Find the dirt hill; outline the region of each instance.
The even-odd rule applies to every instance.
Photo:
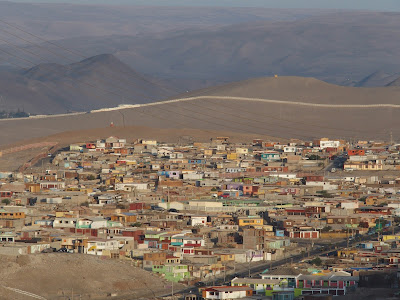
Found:
[[[193,129],[202,130],[204,134],[212,137],[211,131],[222,131],[240,134],[251,134],[255,136],[272,136],[286,138],[310,139],[327,136],[332,138],[365,139],[389,139],[391,131],[395,140],[400,136],[400,120],[398,116],[400,106],[400,87],[361,88],[336,86],[311,78],[280,77],[276,78],[259,78],[206,89],[182,95],[180,100],[160,102],[117,110],[103,110],[97,112],[39,118],[0,120],[0,144],[3,145],[31,138],[42,137],[66,131],[108,128],[112,122],[117,127],[139,126],[148,128],[177,129]],[[136,135],[144,137],[139,130]]]
[[[106,299],[108,295],[116,294],[116,299],[137,299],[141,298],[150,299],[157,295],[169,293],[171,289],[170,284],[150,272],[132,266],[130,262],[118,260],[105,260],[89,255],[61,253],[50,253],[16,257],[0,257],[3,267],[0,272],[1,285],[0,290],[0,299],[28,299],[25,295],[6,288],[12,288],[31,293],[49,299],[66,299],[62,296],[71,297],[74,293],[74,299]],[[184,286],[177,284],[173,287],[178,289]]]

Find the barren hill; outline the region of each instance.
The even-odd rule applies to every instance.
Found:
[[[23,110],[29,113],[40,114],[47,114],[62,113],[74,111],[82,111],[131,103],[144,103],[163,99],[176,93],[173,89],[162,83],[136,72],[110,54],[103,54],[88,58],[79,62],[65,65],[51,63],[41,64],[28,69],[17,72],[9,71],[0,72],[0,87],[1,95],[0,110],[12,111]]]
[[[101,45],[110,49],[114,46],[116,56],[140,72],[161,75],[166,78],[224,79],[232,81],[264,76],[283,75],[311,76],[337,83],[350,84],[358,82],[376,70],[382,70],[388,74],[400,72],[400,61],[397,54],[400,50],[400,44],[397,33],[400,23],[399,13],[364,12],[354,11],[336,13],[320,16],[314,16],[292,21],[261,21],[249,22],[217,28],[202,29],[194,31],[186,30],[154,36],[129,37],[109,36]],[[92,54],[98,50],[99,37],[94,39],[88,38],[83,44],[81,39],[73,39],[60,41],[64,46]]]
[[[184,95],[185,97],[192,96],[207,96],[211,95],[220,96],[246,97],[251,98],[271,99],[293,101],[298,101],[307,103],[330,104],[334,105],[341,104],[349,104],[360,105],[385,103],[396,104],[400,104],[400,88],[391,88],[381,87],[365,88],[340,86],[332,84],[313,78],[289,76],[280,76],[276,77],[265,77],[246,80],[191,92]]]
[[[117,34],[135,35],[140,34],[154,34],[160,32],[193,28],[203,28],[247,22],[257,20],[294,20],[304,18],[313,15],[321,14],[328,11],[307,9],[288,9],[254,8],[239,7],[235,8],[227,7],[200,7],[146,6],[144,1],[142,6],[136,5],[119,5],[113,1],[106,5],[87,4],[77,3],[83,1],[74,1],[76,4],[59,2],[47,3],[24,3],[13,1],[0,1],[0,18],[29,29],[47,39],[57,39],[84,36],[99,36]]]
[[[112,260],[105,260],[88,255],[60,253],[50,253],[26,256],[12,257],[4,256],[0,257],[3,267],[0,272],[0,276],[2,283],[0,289],[0,299],[28,299],[26,292],[49,299],[64,299],[65,297],[79,299],[107,299],[109,294],[116,294],[119,299],[127,299],[152,298],[160,294],[168,293],[170,284],[149,272],[133,266],[128,261]],[[9,288],[25,292],[25,294],[11,290]],[[181,284],[176,284],[176,289],[182,288]]]
[[[388,74],[382,71],[377,71],[373,73],[362,79],[362,80],[355,84],[355,86],[360,87],[381,87],[386,86],[399,77],[399,75],[397,74]]]
[[[175,130],[190,129],[202,130],[205,136],[213,136],[212,131],[222,131],[240,134],[252,134],[252,136],[272,136],[286,138],[310,139],[323,136],[353,139],[363,138],[374,139],[389,139],[391,131],[395,140],[400,136],[400,120],[398,116],[400,108],[400,87],[362,88],[336,86],[311,78],[279,77],[277,78],[259,78],[205,89],[181,95],[178,99],[111,110],[107,109],[95,112],[38,118],[0,120],[0,143],[3,145],[36,137],[42,137],[66,131],[108,128],[112,122],[117,127],[137,126]],[[139,129],[136,136],[143,137]]]
[[[397,78],[386,85],[388,87],[400,87],[400,77]]]

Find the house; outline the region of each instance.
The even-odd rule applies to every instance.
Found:
[[[134,213],[126,212],[124,212],[119,214],[113,215],[111,217],[111,221],[119,222],[123,224],[131,223],[135,223],[137,220],[137,215]]]
[[[153,273],[157,273],[164,277],[166,280],[176,282],[177,282],[190,279],[190,270],[188,265],[182,264],[167,264],[163,265],[156,265],[152,267],[152,271]]]
[[[302,295],[315,294],[328,294],[336,296],[341,295],[345,295],[347,288],[352,287],[356,287],[359,279],[359,277],[354,276],[350,276],[350,274],[345,272],[338,272],[339,274],[332,273],[324,275],[301,275],[297,278],[297,282],[296,287],[302,290]]]
[[[23,212],[13,211],[9,211],[2,209],[0,211],[0,219],[6,219],[10,220],[17,219],[25,219],[25,213]]]
[[[1,232],[0,235],[0,243],[14,243],[17,236],[15,233],[11,232]]]
[[[237,286],[219,286],[215,287],[211,287],[207,288],[202,291],[202,295],[203,299],[211,300],[212,299],[238,299],[252,296],[254,294],[253,293],[252,289],[246,286],[241,287]]]
[[[53,228],[74,228],[76,227],[77,219],[75,218],[55,218],[53,222]]]
[[[243,194],[249,196],[254,196],[258,195],[259,186],[257,185],[243,185]]]
[[[84,252],[87,254],[94,255],[101,255],[106,251],[118,250],[120,247],[120,243],[118,240],[108,239],[89,239],[87,242],[87,247]]]
[[[281,282],[286,279],[287,287],[291,288],[295,288],[296,286],[297,281],[298,277],[303,274],[299,270],[292,268],[288,267],[290,268],[282,267],[284,268],[281,268],[270,270],[268,272],[261,274],[261,278],[264,279],[274,280],[278,280]]]
[[[207,216],[191,216],[190,220],[191,226],[206,226],[207,220]]]
[[[276,151],[268,151],[266,152],[261,154],[261,159],[264,161],[268,161],[266,162],[273,161],[279,161],[280,159],[280,153]]]
[[[251,228],[244,228],[243,231],[243,248],[246,249],[264,249],[265,245],[265,238],[266,234],[265,230],[261,229]]]
[[[309,239],[318,239],[319,237],[319,231],[313,230],[302,230],[298,231],[292,231],[289,233],[289,237],[292,238]]]
[[[238,220],[238,224],[240,227],[249,226],[263,226],[263,218],[256,216],[249,216],[247,217],[239,217]]]
[[[158,266],[166,264],[167,260],[167,256],[166,252],[152,252],[148,253],[144,253],[143,258],[143,268],[145,269],[152,270],[153,266]]]
[[[253,292],[255,294],[261,295],[265,295],[267,290],[273,291],[271,290],[273,290],[275,286],[279,286],[280,282],[280,280],[274,279],[266,279],[246,278],[236,278],[232,279],[231,284],[234,287],[241,287],[245,286],[250,288]]]
[[[44,182],[40,182],[40,189],[42,190],[57,189],[61,189],[59,190],[65,189],[65,182],[57,181],[42,181]]]

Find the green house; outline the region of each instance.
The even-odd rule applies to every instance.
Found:
[[[185,280],[190,278],[190,274],[189,267],[188,265],[180,264],[168,264],[164,265],[154,265],[151,270],[155,273],[161,274],[169,281],[177,282]]]

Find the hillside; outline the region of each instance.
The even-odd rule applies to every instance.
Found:
[[[0,18],[29,29],[44,38],[57,40],[63,38],[101,36],[116,34],[123,35],[153,34],[168,31],[209,27],[243,23],[258,20],[295,20],[328,12],[322,10],[300,9],[242,8],[220,7],[178,7],[166,6],[162,7],[130,5],[121,5],[111,2],[106,5],[86,4],[70,3],[63,3],[59,1],[55,3],[31,3],[19,3],[8,1],[0,1]]]
[[[355,86],[360,87],[380,87],[387,86],[392,82],[400,76],[397,74],[388,74],[382,71],[377,71],[373,73],[362,79],[362,80],[355,84]]]
[[[400,77],[397,78],[386,85],[388,87],[400,87]]]
[[[259,78],[215,87],[184,94],[179,97],[184,100],[164,101],[141,106],[116,110],[104,110],[97,112],[59,116],[13,120],[0,120],[0,144],[4,145],[36,137],[42,137],[67,131],[93,129],[109,128],[111,122],[117,127],[139,126],[146,128],[169,130],[169,135],[180,135],[180,130],[195,129],[203,131],[203,136],[214,136],[216,130],[240,135],[267,136],[307,139],[326,136],[330,137],[354,139],[389,139],[391,131],[395,140],[400,136],[400,120],[398,116],[400,105],[400,87],[363,88],[336,86],[311,78],[285,77],[277,78]],[[137,129],[132,133],[138,137],[145,135],[145,131]]]
[[[79,299],[108,299],[108,295],[115,294],[121,299],[126,298],[134,299],[143,298],[151,298],[156,295],[169,293],[168,283],[149,272],[131,265],[129,261],[105,260],[88,255],[60,253],[49,253],[26,256],[12,257],[4,256],[0,257],[3,267],[0,272],[0,276],[2,283],[0,289],[0,299],[27,299],[27,296],[10,290],[5,287],[13,288],[38,295],[47,299],[59,299],[64,296]],[[176,284],[175,288],[178,290],[184,286]],[[151,281],[151,286],[147,285]]]
[[[396,104],[400,104],[400,88],[394,88],[376,87],[370,88],[348,87],[335,85],[313,78],[289,76],[278,76],[277,78],[273,77],[265,77],[246,80],[186,93],[183,97],[198,96],[210,96],[208,95],[222,96],[243,97],[280,100],[297,101],[308,103],[330,104],[334,105],[341,104],[351,104],[360,105],[385,103]]]
[[[63,46],[78,50],[89,55],[94,55],[102,48],[103,52],[112,53],[139,72],[170,79],[174,78],[236,81],[257,77],[278,75],[315,77],[329,82],[346,85],[353,85],[378,69],[391,75],[400,71],[400,60],[397,54],[400,50],[400,41],[397,37],[397,32],[400,25],[399,13],[368,12],[352,11],[313,16],[295,20],[256,20],[237,24],[193,30],[170,31],[163,34],[134,36],[112,35],[105,37],[73,38],[59,41]]]
[[[84,111],[99,108],[116,106],[120,104],[135,103],[143,103],[162,99],[177,93],[165,84],[136,72],[110,54],[103,54],[88,58],[79,62],[66,65],[51,63],[41,64],[28,69],[17,72],[11,71],[4,71],[0,73],[0,83],[1,97],[0,109],[7,111],[23,110],[32,114],[50,114],[77,111]]]
[[[111,53],[138,72],[177,83],[182,91],[222,83],[272,75],[313,77],[332,83],[348,86],[383,86],[388,83],[377,78],[364,84],[361,81],[378,70],[387,75],[398,74],[400,69],[400,41],[397,37],[397,32],[400,25],[400,13],[394,12],[351,11],[331,12],[312,11],[308,12],[282,10],[250,9],[222,9],[198,8],[198,12],[188,8],[157,8],[152,11],[147,8],[134,9],[127,7],[125,12],[121,13],[122,8],[103,7],[86,16],[88,7],[84,6],[77,16],[83,14],[82,30],[70,30],[76,23],[68,21],[66,16],[61,17],[66,28],[64,34],[59,32],[56,19],[51,21],[49,26],[39,26],[47,21],[37,21],[40,6],[33,5],[33,14],[26,19],[33,18],[36,22],[20,21],[45,35],[53,36],[57,33],[56,43],[63,47],[77,51],[87,57],[93,56],[103,53]],[[46,62],[66,64],[69,60],[51,55],[45,49],[65,54],[70,58],[77,59],[75,55],[48,43],[44,43],[40,46],[28,44],[23,48],[47,58]],[[21,64],[26,63],[1,51],[0,61]],[[36,57],[17,51],[21,55],[36,63],[44,62]],[[9,45],[0,45],[1,49],[10,52],[15,52],[15,48]],[[56,15],[61,13],[52,5],[43,6]],[[115,14],[121,14],[121,20],[116,19]],[[148,21],[153,14],[153,25]],[[67,5],[67,9],[75,10]],[[198,13],[198,18],[192,17]]]

